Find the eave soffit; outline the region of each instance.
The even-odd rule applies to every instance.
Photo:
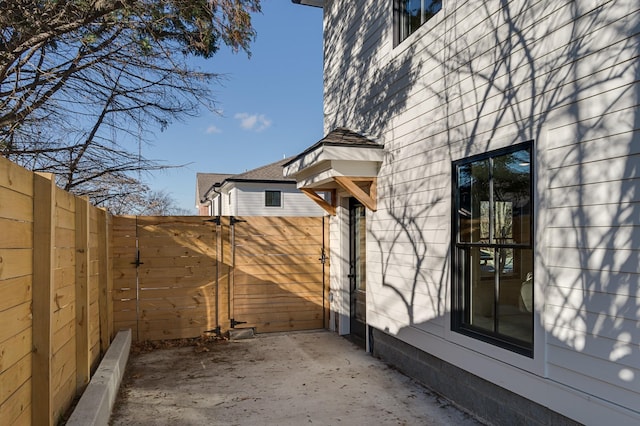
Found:
[[[348,193],[359,201],[370,210],[375,211],[377,207],[377,174],[384,157],[384,146],[357,133],[344,128],[338,128],[331,132],[324,138],[284,165],[284,176],[296,178],[298,188],[331,215],[335,215],[336,201],[336,191],[340,189]]]

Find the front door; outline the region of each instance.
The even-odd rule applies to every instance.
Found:
[[[349,226],[350,230],[350,270],[349,274],[350,284],[350,333],[354,340],[364,346],[366,341],[366,211],[364,206],[360,202],[351,197],[350,202]]]

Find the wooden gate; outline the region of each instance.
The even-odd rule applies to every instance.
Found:
[[[243,218],[190,216],[180,217],[128,217],[113,217],[112,248],[114,275],[114,328],[132,328],[134,339],[153,340],[196,337],[205,332],[225,333],[229,328],[252,327],[261,332],[323,328],[324,324],[328,279],[328,264],[323,264],[326,236],[323,218],[281,218],[247,217]]]
[[[324,327],[325,311],[325,293],[324,288],[327,258],[324,245],[324,225],[323,218],[311,218],[248,217],[233,219],[231,239],[233,262],[230,309],[232,325],[239,328],[252,327],[258,332],[316,329]]]

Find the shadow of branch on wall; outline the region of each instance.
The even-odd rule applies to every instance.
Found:
[[[371,275],[376,326],[393,330],[395,325],[429,329],[429,323],[444,324],[449,303],[451,240],[451,161],[533,139],[535,158],[535,257],[536,267],[535,318],[548,337],[547,361],[551,372],[576,389],[583,386],[581,380],[609,382],[629,391],[638,376],[640,330],[638,326],[640,243],[637,219],[640,215],[640,150],[639,87],[640,26],[630,1],[623,0],[588,6],[577,2],[549,3],[512,2],[502,0],[498,9],[494,4],[470,2],[455,3],[432,30],[425,30],[422,38],[414,38],[400,55],[389,45],[387,10],[373,8],[342,18],[359,31],[345,31],[346,22],[330,33],[330,46],[340,46],[339,54],[328,55],[327,116],[329,125],[350,127],[385,140],[387,155],[379,173],[379,208],[370,226],[375,249],[370,248]],[[569,358],[580,352],[589,355],[592,366],[617,362],[618,369],[579,372]],[[482,26],[471,26],[483,16]]]

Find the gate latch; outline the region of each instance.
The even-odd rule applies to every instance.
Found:
[[[317,260],[320,260],[321,264],[325,264],[326,260],[326,255],[324,250],[322,250],[321,255],[321,257]]]
[[[133,263],[132,261],[131,264],[136,266],[137,267],[144,264],[144,262],[141,262],[140,259],[140,251],[138,250],[137,252],[136,259]]]

